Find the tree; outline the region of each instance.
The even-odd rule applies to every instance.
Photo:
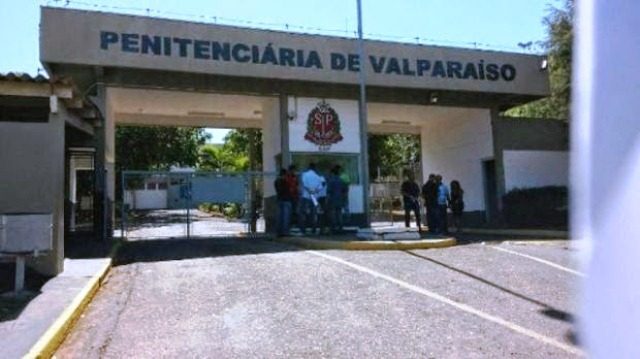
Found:
[[[204,170],[209,171],[228,171],[232,172],[237,171],[260,170],[262,167],[262,139],[260,130],[248,129],[237,129],[229,132],[224,139],[224,144],[220,145],[207,144],[200,148],[200,158],[199,167]],[[255,146],[255,162],[252,169],[249,156],[250,151],[251,135]]]
[[[403,169],[416,169],[420,162],[420,142],[419,137],[415,135],[394,134],[388,135],[369,135],[369,171],[371,179],[375,179],[379,177],[398,176]]]
[[[571,70],[574,10],[574,0],[565,0],[564,6],[560,8],[550,7],[548,14],[543,21],[547,28],[547,39],[540,44],[548,54],[548,64],[551,95],[546,98],[508,110],[505,114],[509,116],[520,117],[532,117],[555,118],[565,120],[569,119],[570,113],[571,79]]]
[[[205,171],[235,172],[242,171],[247,171],[249,168],[249,160],[248,155],[234,153],[228,146],[216,144],[208,144],[200,147],[200,159],[199,168]]]
[[[208,136],[203,129],[195,128],[118,126],[116,130],[116,169],[121,170],[167,170],[171,165],[182,166],[195,166],[198,162],[198,150],[205,142]]]

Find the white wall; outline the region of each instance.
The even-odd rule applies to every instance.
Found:
[[[510,150],[508,151],[503,151],[503,157],[505,180],[505,188],[507,192],[515,188],[526,188],[548,186],[554,185],[559,186],[568,186],[568,177],[569,155],[567,151],[520,151]]]
[[[164,209],[168,208],[167,195],[167,190],[134,190],[125,192],[125,203],[130,206],[131,209],[145,210],[152,209]]]
[[[338,114],[341,126],[341,132],[343,140],[331,146],[329,150],[322,152],[337,153],[360,153],[360,141],[358,115],[358,101],[329,99],[324,99]],[[295,118],[289,122],[289,144],[291,152],[319,152],[318,146],[304,138],[307,131],[307,122],[309,113],[323,100],[319,98],[289,98],[289,113],[296,113]]]
[[[430,173],[441,174],[444,182],[448,185],[454,179],[459,181],[465,192],[465,211],[476,211],[485,209],[484,187],[483,181],[482,160],[493,158],[493,143],[490,111],[485,109],[468,111],[461,115],[447,116],[436,118],[427,118],[422,125],[421,135],[423,176],[426,179]]]
[[[289,140],[290,152],[311,152],[334,153],[360,153],[360,134],[358,112],[358,101],[348,100],[324,99],[337,113],[340,121],[341,127],[340,131],[344,139],[336,144],[331,145],[329,149],[322,150],[315,144],[309,141],[304,138],[307,131],[307,123],[309,114],[323,99],[319,98],[300,98],[290,97],[288,100],[288,114],[295,114],[293,120],[289,121]],[[349,190],[349,209],[351,213],[364,213],[363,198],[363,189],[362,185],[350,185]]]

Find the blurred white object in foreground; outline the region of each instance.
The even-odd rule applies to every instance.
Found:
[[[584,251],[587,276],[582,289],[579,336],[591,358],[640,358],[640,1],[618,0],[578,0],[574,48],[572,122],[572,232],[575,239],[581,239],[589,251]]]

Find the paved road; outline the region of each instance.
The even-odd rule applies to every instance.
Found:
[[[317,358],[465,358],[507,357],[522,358],[562,358],[579,356],[579,349],[572,344],[575,307],[572,294],[580,276],[573,258],[574,252],[565,241],[515,243],[507,242],[473,243],[446,249],[384,252],[308,251],[264,241],[215,239],[203,241],[143,241],[125,247],[120,264],[113,269],[105,284],[58,352],[57,358],[182,357],[248,358],[292,357]]]
[[[137,218],[127,225],[127,230],[126,237],[132,240],[143,240],[167,238],[187,237],[188,232],[191,237],[230,236],[234,236],[240,233],[247,233],[249,230],[248,223],[240,219],[232,220],[228,220],[225,218],[212,216],[197,209],[193,209],[189,211],[188,216],[186,210],[176,209],[171,210],[165,209],[157,210],[143,211],[139,213]],[[265,224],[263,218],[259,218],[256,224],[258,232],[264,232]],[[121,236],[120,228],[114,231],[115,236]]]

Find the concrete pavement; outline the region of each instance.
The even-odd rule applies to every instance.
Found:
[[[26,358],[47,357],[51,355],[59,343],[64,339],[64,335],[98,288],[100,282],[110,265],[111,259],[66,259],[64,265],[65,270],[59,275],[50,280],[41,288],[41,292],[26,306],[16,319],[0,323],[0,358]]]

